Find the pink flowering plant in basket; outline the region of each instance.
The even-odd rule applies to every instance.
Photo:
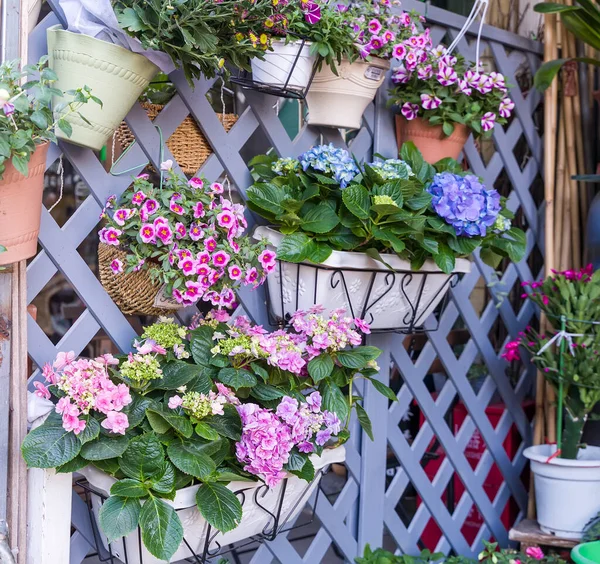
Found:
[[[546,316],[553,328],[541,334],[530,325],[514,340],[507,343],[502,357],[510,362],[521,360],[521,350],[526,351],[531,360],[557,392],[562,381],[565,418],[560,454],[561,458],[576,458],[584,426],[600,399],[600,325],[595,324],[600,320],[600,274],[593,273],[592,264],[579,270],[553,271],[551,275],[541,282],[523,282],[524,292],[522,297],[533,301]]]
[[[453,133],[455,124],[463,124],[473,131],[475,136],[489,136],[495,125],[506,123],[514,108],[514,102],[508,97],[505,77],[499,72],[485,73],[468,63],[461,55],[449,53],[443,45],[434,46],[428,30],[421,30],[413,15],[405,13],[403,17],[412,34],[408,39],[404,39],[394,46],[393,58],[399,63],[393,70],[392,80],[396,86],[390,90],[390,104],[399,106],[401,115],[408,120],[422,118],[432,125],[442,125],[444,134],[448,136]]]
[[[348,423],[352,408],[368,436],[373,436],[369,419],[353,391],[353,379],[363,376],[390,399],[397,399],[391,390],[375,379],[379,349],[361,345],[363,335],[369,332],[368,324],[335,311],[328,319],[315,310],[295,314],[291,331],[270,332],[240,316],[231,323],[225,310],[215,310],[186,328],[167,318],[147,327],[128,355],[115,358],[108,354],[95,359],[76,359],[74,353],[60,353],[52,365],[44,366],[45,383],[36,382],[36,395],[53,401],[55,407],[44,422],[29,433],[21,448],[28,467],[55,468],[57,472],[74,472],[92,466],[115,479],[109,495],[99,510],[99,524],[110,543],[140,528],[142,541],[152,556],[169,561],[183,541],[183,525],[171,502],[179,490],[195,485],[197,510],[217,531],[228,532],[241,523],[244,508],[229,482],[263,482],[270,488],[278,487],[286,477],[311,482],[315,477],[314,458],[349,439]]]
[[[151,182],[148,174],[140,174],[116,205],[114,197],[109,200],[102,214],[107,220],[99,235],[100,243],[121,247],[127,252],[126,260],[114,259],[111,268],[115,276],[144,269],[148,271],[153,281],[158,281],[164,285],[164,293],[183,306],[189,306],[201,299],[220,307],[231,307],[235,302],[235,289],[241,285],[257,286],[263,283],[267,274],[274,269],[276,255],[261,242],[253,244],[244,235],[247,224],[244,215],[244,206],[233,202],[230,195],[224,194],[224,185],[195,177],[187,181],[171,171],[172,162],[167,161],[160,166],[165,174],[164,185],[160,189]]]

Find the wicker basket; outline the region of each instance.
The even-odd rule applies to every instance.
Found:
[[[166,144],[183,172],[188,175],[194,175],[204,163],[212,155],[213,150],[192,116],[188,115],[169,138]],[[122,122],[115,135],[123,150],[131,144],[135,138],[125,122]],[[216,115],[228,133],[239,118],[236,114],[220,114]],[[153,121],[164,107],[158,104],[142,103],[142,107],[146,110],[148,117]]]
[[[121,249],[100,242],[98,249],[98,259],[100,279],[103,287],[115,303],[125,315],[145,315],[156,316],[165,315],[170,309],[159,308],[154,305],[155,299],[161,287],[159,282],[153,282],[147,270],[129,273],[114,274],[110,266],[113,260],[120,259],[125,265],[127,253]]]

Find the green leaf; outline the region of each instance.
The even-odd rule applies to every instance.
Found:
[[[70,138],[72,135],[72,126],[66,119],[62,118],[58,120],[57,124],[59,128],[66,136]]]
[[[360,219],[368,219],[370,214],[370,207],[371,205],[369,192],[362,185],[354,184],[349,186],[342,191],[342,198],[345,205],[350,212]]]
[[[196,434],[205,439],[211,441],[219,439],[219,433],[215,430],[205,422],[199,421],[195,426],[195,430]]]
[[[113,475],[113,476],[120,472],[119,466],[117,457],[111,459],[107,459],[95,461],[91,463],[91,465],[106,473]]]
[[[265,382],[267,382],[269,378],[269,375],[266,369],[261,366],[258,363],[254,362],[256,363],[251,363],[250,366],[253,372],[258,376]]]
[[[142,507],[139,518],[139,523],[142,533],[142,539],[145,546],[152,555],[159,559],[169,561],[180,545],[183,539],[183,528],[180,520],[174,508],[163,501],[151,495],[145,502]]]
[[[330,355],[326,354],[321,354],[311,360],[308,364],[308,371],[312,379],[316,383],[330,376],[334,367],[334,362]]]
[[[310,482],[314,479],[315,473],[314,466],[310,459],[307,459],[301,469],[295,470],[290,470],[291,473],[308,482]]]
[[[247,189],[247,197],[250,202],[259,208],[265,210],[271,214],[280,215],[285,211],[281,204],[288,197],[279,187],[274,184],[268,183],[257,183]]]
[[[196,497],[196,501],[199,511],[211,526],[222,532],[226,532],[235,529],[241,521],[242,517],[242,507],[240,501],[233,492],[223,485],[216,483],[206,483],[199,488]]]
[[[442,127],[443,131],[443,132],[447,137],[451,136],[454,131],[454,126],[452,123],[448,122],[444,122]]]
[[[128,431],[140,425],[145,418],[146,411],[153,403],[151,399],[131,391],[132,402],[124,408],[123,412],[127,415],[129,424]]]
[[[309,210],[302,218],[302,230],[317,233],[328,233],[339,224],[339,219],[335,211],[328,206],[322,205],[316,205]]]
[[[255,386],[257,382],[256,376],[249,371],[244,369],[238,369],[229,367],[221,369],[218,374],[218,378],[222,383],[235,389],[246,388]]]
[[[128,7],[117,13],[119,25],[123,28],[131,32],[137,32],[146,29],[144,24],[134,9]]]
[[[367,361],[364,356],[360,354],[360,352],[353,350],[342,350],[337,353],[337,359],[342,366],[352,369],[359,370],[365,367]]]
[[[42,130],[44,130],[49,126],[48,120],[44,112],[38,110],[33,112],[30,116],[32,123]]]
[[[120,480],[113,484],[110,490],[111,496],[115,496],[133,498],[140,498],[146,496],[148,492],[147,488],[139,481],[134,479],[126,478]]]
[[[128,447],[129,439],[125,436],[119,436],[111,437],[102,435],[96,440],[82,446],[81,454],[86,460],[95,461],[116,458],[122,455]]]
[[[214,346],[213,338],[214,330],[208,326],[202,326],[191,331],[190,340],[190,345],[192,357],[194,361],[197,365],[208,367],[212,358],[211,350]]]
[[[273,401],[285,396],[287,393],[274,386],[266,384],[259,383],[254,387],[252,388],[251,393],[252,396],[262,401]]]
[[[449,274],[452,272],[455,266],[455,257],[453,253],[448,246],[443,243],[439,243],[438,249],[439,249],[438,253],[433,256],[434,260],[436,264],[444,273]]]
[[[11,161],[16,170],[24,176],[28,176],[29,170],[28,171],[29,156],[25,157],[19,156],[21,155],[13,154]]]
[[[319,242],[315,242],[314,247],[308,255],[307,258],[311,263],[320,264],[327,260],[331,254],[333,249],[329,245],[325,243]]]
[[[339,387],[329,380],[323,380],[319,386],[319,390],[322,396],[322,409],[336,413],[342,422],[346,422],[349,414],[349,409],[348,400],[344,395]]]
[[[192,380],[201,374],[202,370],[199,366],[191,364],[178,360],[172,360],[162,367],[163,373],[163,377],[152,381],[149,389],[175,390],[180,387],[187,384]]]
[[[371,440],[374,440],[372,429],[372,424],[370,419],[367,413],[362,406],[358,403],[353,403],[356,409],[357,415],[358,420],[361,426]]]
[[[201,480],[208,478],[216,469],[216,465],[209,455],[203,453],[198,449],[196,444],[191,442],[187,442],[179,444],[175,443],[168,446],[167,451],[170,460],[178,469]]]
[[[289,262],[301,262],[307,260],[309,255],[314,251],[315,242],[306,234],[298,232],[291,234],[285,235],[279,244],[277,250],[278,259]]]
[[[495,269],[499,266],[502,261],[502,256],[496,253],[488,247],[483,247],[480,251],[480,257],[483,262],[489,266]]]
[[[464,237],[452,237],[447,239],[448,246],[457,253],[461,255],[469,255],[473,253],[481,244],[481,240],[479,239]]]
[[[29,433],[25,438],[21,447],[21,452],[25,461],[30,468],[55,468],[72,460],[78,455],[81,448],[81,444],[75,434],[64,430],[61,426],[51,425],[46,422]]]
[[[84,444],[95,439],[99,436],[100,432],[100,423],[94,418],[90,415],[88,415],[86,426],[82,432],[78,436],[78,438],[82,444]]]
[[[432,200],[432,196],[427,192],[423,192],[414,196],[407,200],[406,204],[410,209],[415,210],[420,210],[430,206]]]
[[[164,463],[164,468],[162,474],[151,481],[151,489],[162,494],[168,494],[175,489],[175,481],[176,471],[174,466],[170,462],[166,461]]]
[[[56,473],[72,473],[77,471],[83,468],[89,464],[89,462],[79,455],[70,461],[60,466],[56,466]]]
[[[562,67],[569,59],[564,58],[545,62],[537,71],[534,78],[534,85],[537,90],[541,92],[545,91],[550,85]],[[539,6],[543,6],[544,4],[534,6],[534,10]]]
[[[392,389],[378,380],[374,378],[369,379],[373,386],[376,390],[387,398],[393,401],[398,401],[398,398]]]
[[[234,405],[228,404],[223,406],[224,415],[213,415],[206,417],[203,421],[208,424],[222,436],[230,439],[236,441],[240,440],[241,437],[242,427],[241,419]]]
[[[110,496],[102,505],[98,513],[100,526],[110,542],[127,535],[136,529],[138,525],[140,515],[141,507],[139,500],[132,498],[125,498]]]
[[[146,414],[151,425],[154,430],[159,433],[165,433],[171,428],[175,429],[180,434],[187,438],[191,437],[193,433],[193,427],[191,422],[187,416],[178,414],[178,413],[163,406],[160,408],[147,410]],[[160,420],[168,425],[166,430],[158,430],[163,428],[163,425],[160,425]],[[158,427],[154,427],[156,423]]]
[[[159,440],[154,434],[149,433],[134,438],[130,441],[129,445],[119,461],[119,466],[121,470],[126,476],[142,481],[150,480],[161,474],[163,470],[164,456],[163,448]]]

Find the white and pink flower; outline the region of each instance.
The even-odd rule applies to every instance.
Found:
[[[418,115],[419,106],[416,104],[407,102],[402,105],[401,110],[402,115],[409,121],[415,119]]]
[[[481,126],[483,130],[484,131],[488,131],[494,128],[495,124],[496,116],[497,115],[492,112],[489,112],[485,113],[481,120]]]
[[[425,93],[420,95],[422,107],[426,110],[433,110],[438,108],[442,104],[442,100],[434,95],[430,95]]]
[[[501,102],[499,108],[499,115],[504,118],[508,118],[510,117],[515,106],[515,104],[510,98],[506,97]]]
[[[231,258],[229,254],[224,251],[217,251],[212,257],[213,264],[217,267],[224,268],[228,263]]]
[[[449,86],[457,82],[458,76],[455,70],[451,67],[440,63],[438,68],[437,79],[439,83],[443,86]]]
[[[140,237],[144,243],[148,243],[150,244],[155,243],[156,239],[156,235],[155,228],[153,224],[146,223],[141,226],[139,232]]]
[[[112,270],[113,274],[118,274],[123,272],[123,263],[120,259],[115,259],[111,262],[110,266],[111,270]]]

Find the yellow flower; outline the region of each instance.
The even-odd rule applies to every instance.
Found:
[[[272,19],[271,18],[267,18],[264,25],[268,28],[272,28],[274,25],[274,23]]]
[[[242,41],[244,39],[244,35],[241,33],[237,33],[235,36],[235,37],[237,40],[238,41]]]
[[[225,63],[225,59],[224,58],[220,58],[218,62],[218,66],[220,69],[224,67]]]
[[[273,6],[277,6],[279,4],[279,0],[272,0],[272,4]]]
[[[266,45],[268,42],[268,36],[264,33],[260,35],[260,42],[262,45]]]

